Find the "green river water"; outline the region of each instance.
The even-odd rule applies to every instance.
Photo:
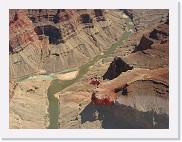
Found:
[[[128,23],[132,21],[128,18],[129,19],[125,19],[125,21],[127,25],[128,31],[125,32],[120,40],[116,43],[111,46],[107,51],[103,52],[104,53],[103,55],[99,55],[97,56],[93,59],[87,63],[79,67],[79,73],[76,78],[75,78],[72,80],[66,80],[62,81],[58,79],[54,79],[51,83],[50,87],[49,85],[47,96],[48,96],[49,104],[48,112],[49,114],[50,124],[48,128],[49,129],[57,129],[58,127],[58,120],[59,110],[60,108],[58,99],[54,97],[54,93],[55,94],[61,91],[67,87],[73,84],[82,78],[84,74],[86,74],[89,69],[90,66],[92,66],[98,61],[103,58],[105,58],[112,54],[115,49],[119,46],[123,44],[123,41],[127,40],[130,34],[131,34],[130,29],[133,29],[133,25],[131,25]]]

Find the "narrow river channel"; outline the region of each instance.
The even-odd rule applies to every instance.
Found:
[[[51,84],[48,89],[48,93],[47,93],[49,104],[48,112],[49,114],[50,124],[48,128],[49,129],[58,129],[58,123],[59,107],[59,103],[58,99],[54,97],[54,93],[55,94],[61,91],[67,87],[73,84],[82,78],[84,74],[86,74],[89,69],[90,66],[92,66],[98,61],[103,58],[105,58],[112,54],[115,49],[119,46],[123,44],[123,40],[124,41],[128,39],[131,32],[130,30],[133,29],[133,25],[130,24],[131,20],[132,19],[127,18],[126,20],[125,18],[126,25],[128,30],[126,31],[125,32],[122,37],[118,42],[114,44],[106,51],[101,55],[96,56],[94,59],[85,64],[80,67],[79,68],[79,73],[76,78],[75,78],[72,80],[66,80],[62,81],[58,79],[54,79],[51,83]]]

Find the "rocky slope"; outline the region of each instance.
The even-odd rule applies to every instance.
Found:
[[[9,28],[10,34],[9,48],[10,64],[10,117],[10,128],[48,128],[49,124],[48,110],[49,102],[48,104],[47,91],[52,79],[45,78],[27,79],[23,80],[24,77],[39,74],[51,73],[73,68],[78,67],[103,51],[110,47],[111,44],[121,38],[125,28],[125,21],[123,18],[123,14],[114,10],[74,10],[68,11],[42,10],[42,12],[38,10],[10,10]],[[21,79],[15,88],[13,80],[17,80]],[[37,11],[42,13],[38,15]]]
[[[137,31],[141,30],[150,29],[150,30],[155,27],[162,22],[165,22],[167,20],[168,12],[169,12],[168,9],[125,9],[124,11],[132,20],[134,24],[135,28]]]
[[[109,47],[112,43],[121,38],[123,31],[125,28],[124,20],[121,19],[123,15],[116,11],[112,10],[10,10],[10,44],[9,48],[10,52],[10,79],[17,79],[34,74],[38,74],[42,70],[49,73],[55,72],[59,72],[65,70],[72,69],[78,67],[84,63],[91,59]]]
[[[12,100],[10,99],[14,96],[16,87],[17,87],[17,84],[13,81],[9,81],[9,99]]]
[[[99,61],[89,68],[88,72],[77,82],[54,95],[58,98],[59,103],[58,128],[82,128],[131,129],[144,129],[161,128],[165,129],[169,128],[169,73],[168,64],[169,60],[168,56],[169,52],[169,22],[164,22],[168,17],[168,10],[124,10],[133,20],[130,25],[134,24],[135,30],[130,30],[133,34],[108,57],[100,59]],[[113,10],[107,10],[100,12],[92,10],[83,10],[79,11],[71,10],[23,10],[25,16],[29,17],[28,24],[34,27],[35,47],[23,48],[22,51],[15,51],[11,50],[10,57],[12,61],[10,66],[18,56],[26,66],[31,66],[30,70],[22,68],[24,70],[11,77],[16,79],[23,76],[40,72],[54,72],[77,67],[97,55],[101,53],[114,41],[121,36],[126,26],[124,22],[121,18],[123,18],[122,12]],[[33,80],[26,80],[18,85],[15,90],[15,94],[10,103],[10,128],[46,128],[49,124],[47,111],[48,103],[46,93],[52,79],[39,79]],[[92,85],[93,78],[97,78],[99,81],[98,85]],[[11,11],[13,15],[17,13],[16,9],[15,11]],[[73,50],[71,56],[69,50]],[[30,54],[30,58],[25,58]],[[38,90],[34,86],[39,86]],[[35,58],[40,55],[41,58]],[[36,51],[35,55],[31,54]],[[66,84],[59,84],[64,86]]]
[[[10,14],[10,29],[9,27],[10,35],[10,40],[9,49],[10,53],[9,57],[10,75],[10,79],[14,79],[21,78],[27,75],[34,74],[32,73],[38,72],[41,59],[42,49],[43,45],[46,43],[46,39],[43,40],[43,42],[40,41],[38,36],[37,35],[34,31],[34,27],[32,22],[28,18],[23,10],[19,10],[13,15]],[[47,47],[48,46],[44,46],[45,51]]]
[[[169,46],[169,28],[168,23],[162,23],[155,24],[159,26],[153,25],[154,29],[147,29],[142,32],[138,30],[135,34],[131,35],[129,40],[124,43],[121,47],[116,49],[114,53],[110,57],[103,59],[96,63],[80,81],[69,87],[57,94],[61,103],[60,108],[59,120],[60,128],[131,128],[169,128],[169,77],[168,61],[169,57],[168,54]],[[125,62],[126,66],[133,66],[133,69],[119,74],[116,78],[112,77],[110,81],[102,79],[103,75],[109,71],[106,70],[111,69],[112,63],[115,63],[114,57],[119,56]],[[97,88],[90,84],[91,78],[95,76],[100,79],[100,83]],[[93,92],[96,101],[93,105]],[[112,76],[118,72],[113,72]],[[103,103],[103,102],[106,98],[108,100]],[[123,66],[119,66],[124,70]],[[106,103],[109,99],[110,103]],[[63,110],[67,108],[67,112]],[[72,117],[68,117],[70,113]],[[117,68],[114,64],[113,67]]]
[[[59,125],[60,128],[121,128],[168,128],[169,124],[168,125],[169,120],[168,116],[169,112],[169,103],[168,101],[169,97],[168,74],[168,68],[158,69],[154,70],[142,69],[137,68],[132,70],[125,72],[116,78],[110,81],[105,82],[101,81],[101,83],[98,88],[94,88],[93,86],[88,83],[90,81],[77,83],[57,94],[59,97],[60,102]],[[97,99],[96,103],[93,103],[92,97],[93,91]],[[107,99],[104,103],[102,102]]]
[[[127,63],[131,64],[136,67],[139,67],[153,69],[158,68],[167,67],[169,62],[169,29],[169,25],[165,24],[161,24],[158,26],[149,33],[144,35],[140,41],[139,45],[135,47],[133,53],[126,57],[125,56],[125,61],[127,61]]]
[[[48,108],[47,89],[52,79],[46,78],[48,79],[35,78],[34,79],[30,79],[25,82],[19,82],[17,85],[15,91],[14,89],[15,94],[10,101],[9,116],[9,120],[10,128],[19,129],[32,129],[36,128],[43,129],[47,128],[49,125],[49,117],[47,111]]]

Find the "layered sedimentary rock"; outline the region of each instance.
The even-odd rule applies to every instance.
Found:
[[[79,66],[85,62],[89,60],[109,47],[113,42],[122,37],[123,30],[124,26],[124,20],[121,20],[122,16],[119,12],[112,10],[10,10],[10,44],[9,48],[10,52],[10,79],[17,79],[34,74],[38,74],[40,70],[44,70],[49,73],[54,72],[58,72],[62,71],[66,69],[71,69]]]
[[[164,22],[167,20],[167,16],[169,11],[168,9],[125,9],[124,11],[132,20],[134,24],[136,30],[139,31],[137,30],[151,29],[157,26],[159,23]]]
[[[26,82],[19,82],[17,85],[15,91],[14,89],[15,94],[10,101],[9,122],[10,128],[19,129],[36,129],[34,128],[44,129],[48,127],[49,125],[49,120],[48,111],[47,113],[48,106],[47,89],[52,79],[46,78],[48,79],[44,79],[38,78],[39,79],[34,78],[32,79],[26,80]]]
[[[135,48],[133,52],[135,52],[124,58],[124,59],[127,63],[131,64],[135,67],[139,67],[153,69],[159,68],[166,67],[168,66],[169,52],[169,25],[165,24],[161,24],[155,28],[150,32],[146,34],[144,34],[140,41],[140,42]]]
[[[119,76],[111,81],[103,82],[96,88],[91,87],[87,82],[80,82],[73,85],[62,92],[58,93],[60,102],[59,127],[62,128],[127,128],[168,128],[169,124],[168,114],[169,114],[169,100],[168,72],[168,68],[163,68],[154,70],[142,69],[137,68],[123,73]],[[133,119],[129,118],[133,116]]]
[[[10,20],[10,49],[10,56],[9,60],[10,64],[10,79],[15,79],[38,72],[39,65],[41,60],[42,49],[43,43],[44,45],[46,39],[43,39],[43,42],[40,41],[36,33],[34,32],[34,28],[33,24],[26,15],[24,11],[23,10],[19,10],[13,15],[11,15]],[[45,49],[46,51],[46,46]]]
[[[129,129],[134,128],[140,129],[162,128],[169,128],[169,83],[168,60],[168,27],[165,15],[168,15],[168,10],[146,10],[131,10],[133,17],[138,17],[140,22],[137,25],[137,20],[133,18],[136,30],[134,34],[130,35],[129,40],[124,41],[123,45],[119,46],[109,57],[100,60],[92,66],[90,66],[88,72],[77,82],[55,94],[59,101],[58,128],[109,128],[107,129],[125,128]],[[124,29],[126,31],[124,22],[119,18],[123,18],[122,13],[115,11],[109,12],[106,10],[103,15],[100,10],[97,13],[98,18],[94,18],[94,12],[81,10],[80,12],[73,10],[25,10],[26,15],[31,19],[36,34],[42,46],[40,51],[41,57],[37,71],[42,70],[46,72],[60,71],[72,67],[76,67],[84,62],[101,53],[105,49],[104,45],[109,45],[110,41],[115,41]],[[51,80],[43,80],[39,78],[36,83],[26,79],[25,84],[21,83],[10,103],[10,128],[45,128],[49,126],[47,110],[48,104],[45,94]],[[110,69],[108,77],[112,76],[112,80],[102,80],[102,76]],[[96,75],[100,80],[97,86],[90,83]],[[52,37],[44,31],[48,24],[48,31],[57,35]],[[40,90],[35,88],[32,84],[37,86],[40,85]],[[67,57],[71,48],[73,54]],[[79,16],[78,20],[74,19],[74,15]],[[10,56],[21,53],[11,53]],[[27,80],[32,85],[26,85]],[[24,47],[23,51],[29,52]],[[117,67],[116,61],[120,61]],[[116,60],[112,60],[117,56]],[[111,70],[115,71],[113,74]],[[36,111],[34,114],[34,108]]]
[[[124,104],[128,106],[131,106],[136,109],[140,111],[146,111],[155,110],[155,112],[160,113],[160,108],[163,109],[162,112],[168,114],[169,85],[168,84],[168,68],[164,68],[160,69],[153,70],[141,69],[135,69],[125,73],[117,78],[109,82],[101,84],[99,88],[97,89],[98,93],[102,93],[104,97],[107,93],[110,97],[113,91],[116,93],[115,96],[116,100],[115,101],[121,103],[119,104]]]
[[[126,65],[135,67],[131,70],[127,70],[118,75],[117,77],[109,81],[101,80],[97,87],[90,85],[90,78],[96,75],[99,79],[106,73],[113,61],[109,59],[109,58],[113,59],[113,54],[108,58],[100,61],[94,66],[90,70],[81,80],[58,94],[60,95],[60,102],[69,102],[69,108],[65,105],[59,107],[62,108],[67,108],[71,115],[76,117],[74,120],[69,117],[68,113],[64,111],[60,111],[60,120],[59,118],[60,128],[131,128],[169,128],[169,80],[168,57],[169,39],[168,34],[168,25],[164,24],[161,24],[148,32],[146,31],[143,38],[138,39],[138,44],[132,51],[129,47],[124,50],[127,46],[120,49],[116,49],[118,57],[120,54]],[[123,51],[131,50],[129,54],[124,55],[120,52],[123,48]],[[75,100],[81,100],[76,102],[69,96],[76,97]],[[130,44],[132,44],[137,41],[129,40]],[[129,45],[127,42],[123,45]],[[87,97],[81,98],[86,95],[87,93]],[[65,123],[70,125],[64,125]]]

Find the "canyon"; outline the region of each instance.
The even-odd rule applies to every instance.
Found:
[[[10,65],[10,79],[17,80],[30,75],[39,74],[42,69],[47,73],[59,72],[71,69],[76,68],[92,59],[97,55],[101,53],[119,39],[121,38],[123,30],[125,27],[123,20],[119,20],[122,18],[122,14],[118,14],[116,11],[108,12],[102,10],[98,11],[92,10],[66,10],[58,14],[60,10],[42,10],[41,12],[37,10],[16,10],[11,12],[10,21]],[[55,23],[53,17],[59,17],[60,21]],[[88,25],[92,25],[92,27],[88,27]],[[61,20],[66,17],[67,19]],[[94,19],[91,21],[88,19]],[[99,11],[100,15],[97,14]]]
[[[17,128],[47,128],[51,129],[66,128],[112,129],[142,129],[161,128],[165,129],[169,128],[169,25],[169,11],[160,9],[156,10],[151,9],[149,10],[136,10],[132,9],[128,10],[104,10],[100,9],[90,10],[41,10],[10,10],[10,36],[9,47],[10,69],[10,128],[16,129]]]

